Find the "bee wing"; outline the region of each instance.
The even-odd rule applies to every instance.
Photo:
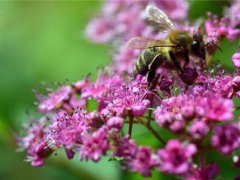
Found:
[[[166,44],[164,41],[160,40],[155,40],[142,37],[133,37],[133,38],[129,40],[126,44],[127,49],[128,48],[135,49],[144,49],[154,47],[175,47],[175,45],[171,44]]]
[[[144,49],[148,47],[148,44],[150,40],[146,38],[140,37],[133,37],[133,38],[129,40],[126,44],[126,47],[133,49]]]
[[[147,17],[150,22],[152,22],[165,30],[169,31],[169,30],[173,31],[171,30],[176,30],[176,28],[172,21],[171,21],[165,13],[156,7],[151,5],[149,5],[147,6],[145,12],[146,10]]]

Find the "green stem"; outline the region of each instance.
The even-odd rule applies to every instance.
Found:
[[[152,120],[154,120],[154,118],[146,116],[143,116],[143,118],[144,118],[151,121]]]
[[[129,138],[131,138],[133,125],[134,119],[134,118],[130,113],[129,118],[129,127],[128,132]]]
[[[137,121],[133,121],[133,124],[139,124],[139,122]],[[124,122],[129,124],[130,122],[131,121],[126,121]]]
[[[166,143],[164,139],[155,131],[156,130],[152,128],[150,124],[151,123],[147,123],[142,120],[143,119],[138,118],[139,122],[149,130],[161,143],[165,145]]]

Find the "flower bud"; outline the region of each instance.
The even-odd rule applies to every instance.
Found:
[[[107,122],[107,127],[110,129],[114,129],[118,131],[120,131],[123,125],[124,120],[120,117],[114,117],[110,118]]]
[[[233,78],[232,81],[232,86],[235,92],[236,92],[240,91],[240,76],[237,76]]]
[[[188,67],[184,68],[184,69],[181,74],[180,77],[184,83],[186,83],[188,85],[192,85],[197,77],[198,75],[197,71],[194,69]]]

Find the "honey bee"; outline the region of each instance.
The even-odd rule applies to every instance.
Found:
[[[170,20],[166,14],[155,6],[150,5],[146,7],[146,12],[148,20],[152,22],[160,28],[161,28],[168,33],[165,39],[161,40],[157,40],[149,39],[141,37],[135,37],[129,40],[126,45],[128,48],[137,49],[144,49],[143,53],[140,56],[134,66],[134,75],[140,74],[146,76],[149,83],[152,83],[156,77],[156,72],[158,68],[162,63],[166,61],[170,62],[173,67],[179,74],[183,82],[189,85],[193,83],[197,76],[197,72],[196,69],[193,69],[186,66],[189,62],[190,54],[202,60],[206,65],[206,55],[204,39],[201,33],[198,32],[193,35],[186,31],[178,30],[171,20]]]

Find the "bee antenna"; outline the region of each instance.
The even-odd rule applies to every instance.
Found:
[[[212,45],[213,45],[222,52],[223,51],[218,45],[213,42],[212,41]]]
[[[222,52],[223,51],[218,45],[213,42],[209,42],[205,44],[204,47],[208,47],[210,44],[217,48],[218,49]]]
[[[177,45],[164,45],[160,46],[154,46],[151,48],[160,47],[177,47]]]

